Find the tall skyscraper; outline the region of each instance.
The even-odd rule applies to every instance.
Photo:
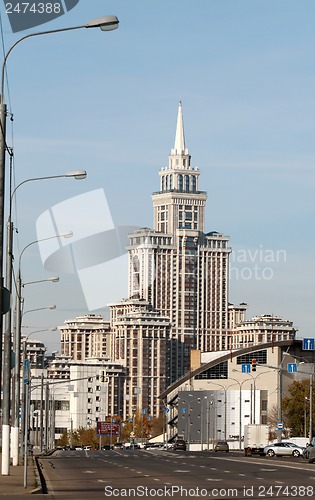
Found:
[[[160,170],[160,184],[159,191],[152,194],[154,217],[154,229],[144,228],[130,235],[129,256],[129,298],[146,300],[165,317],[169,317],[171,324],[171,380],[174,381],[188,370],[191,349],[199,349],[203,351],[215,351],[227,348],[228,315],[228,282],[230,249],[228,245],[229,238],[215,231],[204,233],[205,217],[206,192],[199,190],[199,169],[191,167],[191,159],[185,141],[182,107],[180,102],[178,113],[174,148],[169,156],[168,166]]]

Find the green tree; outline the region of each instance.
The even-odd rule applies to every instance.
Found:
[[[305,434],[309,436],[309,408],[310,382],[307,378],[301,381],[294,381],[288,389],[289,395],[282,399],[282,407],[283,411],[286,416],[286,421],[287,425],[291,430],[291,435],[303,437]],[[313,398],[313,410],[314,408],[314,396]],[[314,419],[314,411],[313,413],[313,421]]]

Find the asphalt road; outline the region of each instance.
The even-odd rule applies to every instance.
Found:
[[[315,497],[315,464],[310,464],[302,458],[286,458],[248,457],[235,453],[203,453],[131,450],[119,450],[115,451],[58,451],[52,456],[40,459],[42,470],[46,480],[49,494],[59,499],[140,498],[181,498],[258,499],[270,498],[287,499],[293,497],[300,499]]]

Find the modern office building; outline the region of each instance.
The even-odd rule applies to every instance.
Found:
[[[184,437],[189,443],[192,449],[199,449],[202,445],[209,447],[216,441],[224,439],[229,441],[231,448],[243,448],[244,426],[250,424],[258,424],[269,425],[271,431],[277,432],[277,422],[282,421],[281,402],[283,395],[288,393],[289,386],[296,380],[308,379],[310,373],[314,373],[314,360],[313,351],[304,351],[302,341],[292,337],[285,340],[272,340],[232,351],[224,351],[213,353],[205,353],[200,356],[200,364],[196,363],[186,375],[168,387],[161,397],[168,409],[167,418],[167,440],[172,441],[178,437]],[[292,363],[297,363],[297,371],[291,370]],[[269,418],[272,413],[278,417],[273,421]],[[253,370],[252,359],[256,359],[256,365]],[[284,431],[289,431],[283,426]]]
[[[175,143],[169,157],[168,166],[161,169],[159,191],[152,194],[154,217],[153,229],[145,228],[139,230],[130,236],[129,255],[129,297],[135,299],[144,299],[171,321],[171,345],[170,374],[172,382],[182,375],[189,369],[190,349],[199,349],[203,351],[226,350],[228,337],[228,287],[229,265],[229,238],[220,232],[212,231],[205,233],[205,207],[207,196],[206,192],[199,189],[199,169],[192,167],[190,155],[185,143],[182,107],[180,102],[178,112]]]

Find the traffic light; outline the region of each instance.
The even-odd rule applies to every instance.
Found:
[[[256,370],[256,365],[257,361],[256,359],[252,359],[251,362],[252,372],[255,372]]]

